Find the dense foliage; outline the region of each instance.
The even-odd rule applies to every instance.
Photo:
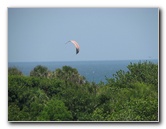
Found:
[[[69,66],[63,66],[62,69],[57,69],[54,71],[49,71],[47,67],[41,66],[37,66],[30,72],[30,76],[24,76],[21,71],[20,71],[15,68],[8,68],[8,120],[11,121],[158,121],[158,65],[147,61],[142,63],[140,62],[128,65],[128,71],[126,72],[120,70],[115,73],[113,78],[106,78],[107,82],[105,83],[101,82],[97,84],[93,82],[89,82],[82,76],[78,73],[77,69],[73,68]]]

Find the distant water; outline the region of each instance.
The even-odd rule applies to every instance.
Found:
[[[33,70],[34,67],[38,65],[46,66],[49,70],[53,71],[58,68],[62,68],[62,66],[66,65],[71,67],[76,68],[81,75],[85,76],[86,79],[91,82],[93,81],[97,83],[101,81],[106,82],[105,77],[111,78],[117,71],[121,70],[128,71],[127,66],[131,63],[129,62],[136,63],[140,61],[143,62],[147,60],[123,60],[120,61],[74,61],[66,62],[68,61],[60,62],[10,62],[8,63],[8,67],[15,67],[19,69],[24,75],[28,76],[30,75],[30,71]],[[149,61],[150,61],[157,64],[158,62],[157,58],[156,60],[148,60]]]

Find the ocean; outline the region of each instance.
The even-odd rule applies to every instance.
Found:
[[[129,62],[136,63],[140,61],[142,62],[147,61],[145,60],[117,60],[115,61],[69,61],[51,62],[10,62],[8,63],[8,67],[15,67],[19,69],[25,76],[29,76],[30,75],[30,71],[34,69],[35,66],[40,65],[45,66],[51,71],[53,71],[58,68],[63,68],[61,67],[66,65],[77,69],[79,73],[80,74],[86,78],[89,82],[93,82],[98,83],[101,81],[106,82],[106,77],[109,78],[113,77],[113,74],[120,70],[128,71],[127,66],[131,63]],[[158,62],[157,58],[156,60],[147,60],[157,64]]]

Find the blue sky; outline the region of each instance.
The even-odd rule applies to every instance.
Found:
[[[23,62],[36,61],[80,61],[103,60],[129,60],[154,59],[158,59],[158,8],[8,8],[8,62],[15,62],[19,61]],[[75,49],[73,44],[64,44],[70,40],[75,40],[79,43],[80,47],[80,53],[76,55]]]

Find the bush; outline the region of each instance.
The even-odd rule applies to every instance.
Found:
[[[15,67],[9,67],[8,70],[8,75],[23,75],[22,72]]]

